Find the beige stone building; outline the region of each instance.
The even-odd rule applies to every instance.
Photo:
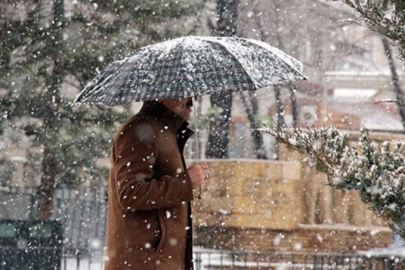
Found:
[[[268,252],[307,253],[350,253],[389,246],[392,242],[392,234],[387,222],[380,219],[368,209],[367,205],[361,202],[357,192],[352,191],[344,193],[325,185],[326,179],[324,175],[320,174],[297,161],[245,161],[232,160],[220,161],[209,161],[211,177],[209,185],[203,192],[203,199],[194,202],[195,244],[202,247],[222,250]]]

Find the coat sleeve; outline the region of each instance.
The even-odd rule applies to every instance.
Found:
[[[169,207],[187,201],[191,201],[193,198],[192,186],[190,178],[187,171],[180,172],[175,175],[166,175],[158,179],[154,178],[153,169],[157,159],[157,144],[154,138],[152,129],[146,125],[141,128],[142,132],[136,132],[136,129],[131,128],[125,130],[119,134],[115,141],[114,148],[114,160],[117,198],[122,209],[130,211],[144,211],[159,208]]]

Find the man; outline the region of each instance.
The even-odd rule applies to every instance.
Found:
[[[105,262],[105,270],[137,269],[172,270],[192,269],[192,239],[191,206],[190,202],[193,198],[193,189],[198,189],[208,179],[208,164],[198,164],[186,169],[183,153],[184,145],[193,132],[187,127],[193,104],[192,98],[144,102],[143,106],[139,112],[125,123],[119,130],[114,140],[112,151],[112,166],[110,171],[109,194],[109,207],[107,231],[107,248]]]

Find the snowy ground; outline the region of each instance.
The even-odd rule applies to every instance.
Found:
[[[247,262],[245,254],[238,255],[231,257],[229,253],[220,251],[200,248],[195,248],[194,251],[195,269],[200,270],[217,269],[220,267],[239,267],[249,269],[256,269],[269,268],[277,270],[281,270],[294,268],[305,269],[311,269],[319,267],[320,261],[316,263],[317,260],[321,260],[326,264],[322,267],[332,267],[335,269],[346,269],[358,266],[360,266],[361,262],[358,257],[345,257],[344,264],[342,257],[332,257],[335,256],[314,259],[309,256],[307,261],[292,264],[291,261],[297,262],[297,257],[288,257],[292,254],[274,254],[268,261],[266,255],[257,255],[256,261],[251,259]],[[97,256],[80,258],[80,260],[73,258],[67,259],[62,262],[62,270],[103,270],[102,257],[100,253]],[[392,246],[391,248],[379,249],[369,251],[361,252],[361,255],[377,256],[375,255],[405,257],[405,247],[401,246]],[[340,264],[334,265],[335,260],[337,262],[341,262],[345,265]],[[255,254],[250,254],[250,256],[255,256]]]
[[[205,270],[210,269],[210,266],[229,266],[252,267],[268,267],[272,266],[274,270],[275,269],[284,269],[289,265],[287,262],[283,263],[277,263],[255,262],[238,262],[232,261],[230,257],[229,257],[224,254],[216,253],[203,253],[195,259],[195,270]],[[94,258],[91,261],[89,258],[85,258],[81,259],[78,266],[77,261],[74,257],[70,259],[68,259],[62,263],[62,270],[103,270],[103,265],[100,257],[97,262]]]
[[[276,266],[276,269],[284,269],[283,265],[287,266],[289,263],[280,263],[274,264],[259,262],[258,263],[252,262],[236,262],[228,255],[217,250],[212,250],[199,248],[194,249],[195,270],[205,270],[210,268],[209,266],[217,265],[228,266],[255,267],[259,266],[263,267]],[[79,260],[76,258],[71,258],[67,259],[62,262],[62,270],[103,270],[102,256],[95,256],[91,258],[87,257],[80,258]]]
[[[358,252],[361,254],[368,255],[366,256],[381,255],[388,256],[405,257],[405,246],[401,243],[397,243],[387,248],[373,249],[373,250]]]
[[[77,264],[77,260],[75,259],[66,259],[68,260],[62,262],[62,269],[65,270],[103,270],[103,264],[101,258],[97,261],[91,260],[88,258],[84,258],[79,261],[79,265]]]

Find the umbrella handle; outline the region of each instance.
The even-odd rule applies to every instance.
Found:
[[[200,185],[199,190],[199,192],[197,196],[193,196],[193,197],[201,200],[202,198],[202,189]]]

